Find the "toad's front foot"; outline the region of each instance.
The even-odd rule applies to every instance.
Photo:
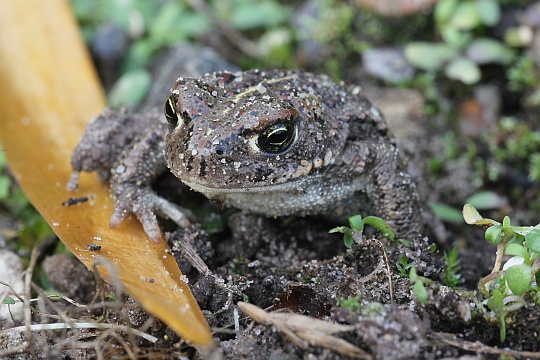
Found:
[[[110,220],[110,227],[117,227],[125,218],[128,214],[133,213],[141,223],[145,231],[152,240],[157,243],[162,239],[162,234],[157,219],[156,214],[164,218],[170,219],[183,228],[187,228],[191,226],[189,218],[193,219],[193,215],[189,210],[177,206],[154,193],[151,188],[128,187],[125,183],[120,186],[116,185],[112,190],[115,197],[115,207]]]

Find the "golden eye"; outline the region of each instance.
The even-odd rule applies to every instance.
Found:
[[[297,133],[295,123],[291,121],[272,125],[265,129],[259,136],[256,141],[257,146],[263,151],[270,154],[279,154],[284,152],[289,149],[289,148],[294,141]]]
[[[167,101],[164,108],[164,113],[167,120],[169,124],[172,128],[176,128],[178,124],[179,117],[176,111],[176,104],[173,95],[171,95],[167,100]]]

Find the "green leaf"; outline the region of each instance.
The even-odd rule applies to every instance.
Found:
[[[424,285],[421,281],[416,281],[413,287],[413,291],[418,300],[423,304],[427,304],[428,297],[428,293]]]
[[[398,264],[400,264],[404,266],[407,265],[409,259],[408,258],[406,254],[407,253],[403,253],[398,259]]]
[[[511,229],[516,233],[523,236],[524,237],[532,230],[536,229],[530,226],[512,226]]]
[[[495,225],[490,227],[486,230],[485,235],[486,240],[487,240],[496,245],[501,242],[503,233],[502,232],[502,226],[498,225]]]
[[[511,226],[511,220],[509,216],[505,216],[503,219],[503,228],[510,228]]]
[[[353,231],[359,232],[363,231],[364,227],[364,222],[361,215],[357,215],[350,217],[348,220],[350,227]]]
[[[454,27],[450,24],[444,26],[440,28],[441,35],[444,41],[449,45],[455,48],[460,49],[464,48],[468,44],[472,41],[472,32],[459,29]]]
[[[476,83],[481,79],[481,73],[479,67],[471,60],[463,57],[459,57],[452,60],[445,68],[445,73],[447,77],[453,79],[458,80],[468,85]]]
[[[417,282],[418,278],[418,277],[415,266],[414,265],[410,267],[409,278],[410,283],[414,283]]]
[[[507,269],[505,275],[506,281],[512,293],[516,295],[521,296],[529,289],[531,281],[531,266],[527,264],[523,264],[519,265],[513,266]]]
[[[441,203],[435,202],[429,204],[429,206],[435,215],[440,219],[444,221],[453,223],[458,224],[463,223],[463,217],[461,212],[457,209],[451,206]]]
[[[364,218],[363,223],[372,226],[381,232],[387,237],[391,240],[395,240],[395,233],[391,227],[382,219],[378,217],[371,216],[367,216],[369,217]]]
[[[500,223],[494,220],[482,217],[476,209],[475,207],[470,204],[465,204],[462,211],[465,222],[470,225],[487,225],[491,226],[496,225],[501,225]]]
[[[480,38],[473,41],[466,50],[466,56],[473,61],[478,64],[494,63],[507,64],[513,59],[513,52],[502,43],[496,40],[487,38]]]
[[[351,231],[351,229],[345,226],[340,226],[333,228],[329,230],[329,233],[350,233]]]
[[[501,291],[494,289],[491,296],[488,300],[487,304],[490,309],[495,313],[499,322],[500,330],[500,342],[504,342],[506,335],[506,330],[505,317],[508,311],[505,309],[504,302],[504,297]]]
[[[456,49],[446,44],[441,44],[425,42],[412,42],[405,46],[404,50],[404,54],[407,60],[413,65],[418,68],[429,71],[430,70],[438,70],[442,68],[442,66],[456,55]]]
[[[526,259],[528,259],[529,255],[526,248],[521,245],[517,244],[510,244],[506,246],[505,251],[505,255],[509,255],[516,256]]]
[[[16,303],[14,299],[12,297],[8,296],[7,296],[4,301],[4,304],[9,305],[14,305]]]
[[[465,204],[462,211],[465,222],[470,225],[475,224],[479,221],[483,220],[483,218],[472,204]]]
[[[275,1],[252,1],[239,6],[232,12],[230,20],[235,28],[243,30],[261,27],[271,28],[283,23],[290,17],[291,12],[289,8],[282,5]]]
[[[525,235],[525,242],[528,248],[533,251],[537,253],[540,253],[540,229],[533,229]]]
[[[135,105],[140,103],[146,95],[151,85],[152,78],[149,72],[144,69],[136,69],[122,75],[112,88],[109,94],[109,102],[111,106],[116,107],[124,105]]]
[[[500,207],[503,203],[503,199],[498,195],[494,192],[490,191],[481,191],[483,192],[478,192],[474,194],[465,201],[472,205],[477,209],[483,210],[488,209],[492,209]]]
[[[351,248],[355,241],[351,234],[349,233],[345,233],[344,236],[344,244],[347,248]]]
[[[487,305],[493,312],[499,316],[503,314],[504,312],[504,303],[503,301],[504,297],[500,290],[495,289],[492,291],[492,295],[488,300]]]
[[[120,25],[125,29],[129,29],[130,24],[134,15],[138,13],[138,10],[134,0],[110,0],[107,4],[107,16],[110,16],[112,21]]]
[[[473,1],[464,1],[459,4],[454,13],[450,22],[453,27],[463,30],[470,30],[476,27],[481,23],[481,19],[476,6]]]
[[[439,24],[445,23],[450,20],[458,4],[458,0],[441,0],[437,2],[434,11],[434,15],[435,21]]]
[[[150,23],[149,30],[150,36],[154,43],[164,46],[174,45],[180,41],[184,40],[190,36],[196,36],[205,33],[211,29],[211,23],[207,18],[200,14],[186,9],[183,2],[167,2],[155,16]]]
[[[492,26],[496,25],[499,21],[501,13],[500,7],[497,1],[493,0],[476,0],[475,2],[480,19],[484,25],[488,26]]]

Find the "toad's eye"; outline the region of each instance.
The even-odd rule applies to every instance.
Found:
[[[172,128],[176,128],[178,124],[179,117],[176,111],[176,106],[174,97],[171,94],[167,100],[164,109],[165,116],[169,124]]]
[[[256,141],[257,146],[263,151],[270,154],[279,154],[287,151],[294,141],[297,135],[297,127],[295,122],[292,121],[288,122],[280,123],[269,126],[259,136]]]

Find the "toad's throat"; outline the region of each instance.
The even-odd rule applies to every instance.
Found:
[[[325,186],[325,182],[321,179],[303,179],[289,181],[285,183],[237,188],[212,187],[198,182],[188,181],[182,181],[193,190],[204,194],[207,198],[222,201],[225,206],[234,207],[251,212],[269,216],[306,215],[324,213],[333,208],[343,199],[351,196],[358,188],[354,182],[331,187]]]

